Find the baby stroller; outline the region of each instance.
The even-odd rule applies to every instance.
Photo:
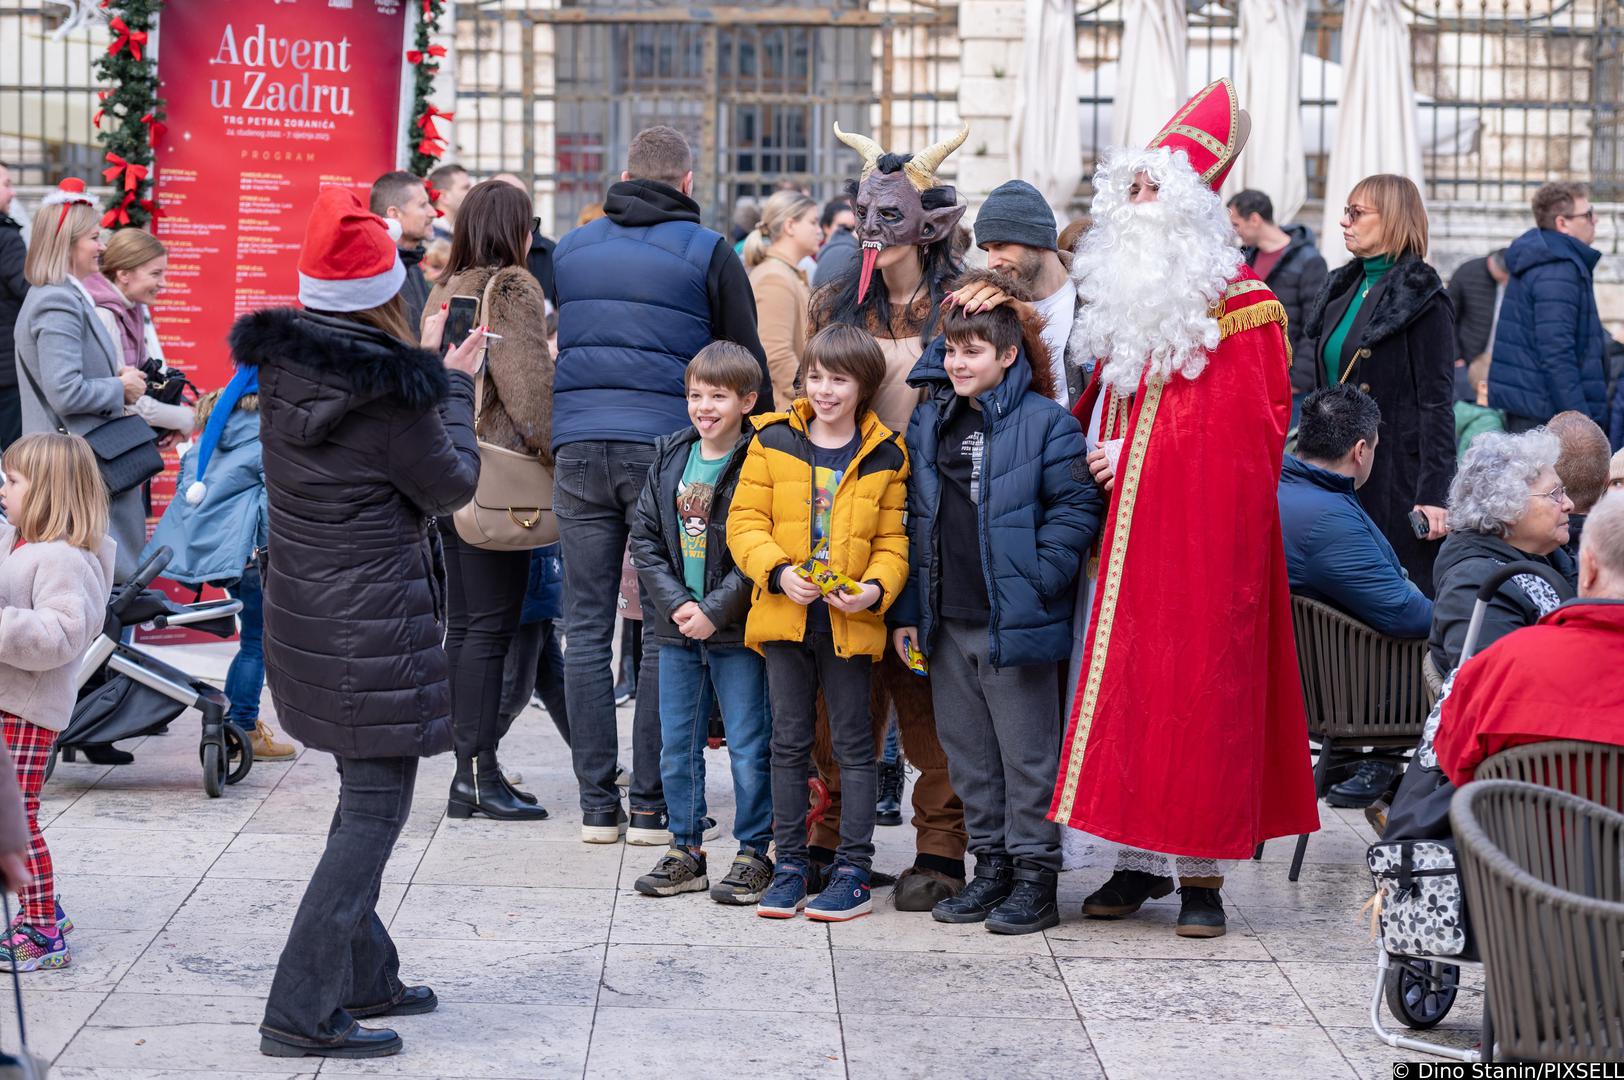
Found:
[[[1423,1052],[1468,1063],[1492,1060],[1492,1035],[1486,1027],[1481,1049],[1460,1049],[1401,1034],[1386,1027],[1380,1014],[1384,1001],[1390,1013],[1412,1031],[1433,1029],[1447,1017],[1461,990],[1461,968],[1480,966],[1452,838],[1436,839],[1383,839],[1370,847],[1367,861],[1377,889],[1379,930],[1377,971],[1369,1018],[1376,1035],[1390,1047]],[[1516,561],[1501,567],[1480,586],[1460,655],[1461,666],[1474,655],[1488,604],[1507,581],[1525,573],[1543,578],[1561,593],[1569,587],[1549,565]],[[1419,769],[1437,729],[1438,709],[1449,690],[1451,674],[1430,717],[1412,769]],[[1440,775],[1437,803],[1447,812],[1446,783]]]
[[[73,762],[79,749],[145,735],[162,728],[189,707],[202,713],[200,752],[204,791],[213,799],[247,775],[253,764],[252,745],[243,732],[225,719],[229,703],[223,691],[121,641],[123,629],[148,622],[157,627],[186,626],[226,639],[234,633],[241,602],[232,598],[181,605],[148,586],[170,563],[171,549],[161,546],[126,584],[114,588],[102,630],[90,645],[78,671],[78,696],[71,719],[57,739],[45,775],[50,778],[59,754]]]

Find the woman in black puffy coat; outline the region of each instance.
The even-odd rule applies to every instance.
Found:
[[[472,425],[473,373],[479,369],[482,335],[477,331],[442,361],[436,353],[444,318],[431,319],[418,348],[397,292],[404,272],[384,220],[367,212],[351,190],[333,186],[318,196],[300,261],[300,300],[305,309],[264,310],[239,319],[229,338],[235,361],[259,368],[262,452],[269,506],[269,558],[263,583],[267,679],[283,729],[309,747],[334,754],[341,778],[338,805],[326,849],[298,910],[269,995],[260,1050],[271,1056],[378,1056],[398,1052],[402,1043],[393,1030],[361,1028],[356,1019],[430,1010],[437,1004],[432,989],[401,984],[395,947],[374,909],[385,864],[410,810],[418,758],[451,748],[451,726],[444,635],[443,565],[430,521],[468,501],[478,484],[479,458]]]

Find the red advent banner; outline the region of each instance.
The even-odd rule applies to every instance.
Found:
[[[155,195],[163,211],[154,228],[169,253],[167,283],[152,312],[165,358],[205,392],[222,386],[233,373],[226,337],[236,317],[260,308],[297,304],[297,262],[309,208],[320,188],[338,183],[364,190],[398,163],[403,61],[407,8],[403,0],[168,0],[160,15],[158,43],[159,94],[166,100],[166,128],[155,148]],[[153,482],[152,514],[159,516],[175,493],[174,464]],[[192,634],[171,631],[143,634],[143,640],[179,640]]]

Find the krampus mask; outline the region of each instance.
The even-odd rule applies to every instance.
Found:
[[[958,203],[954,187],[937,185],[935,173],[941,162],[967,139],[968,124],[955,135],[914,156],[888,153],[878,143],[866,136],[842,132],[836,122],[834,132],[840,140],[863,156],[864,162],[854,201],[856,235],[862,250],[857,300],[860,304],[867,293],[880,250],[891,246],[930,245],[950,235],[968,207]]]

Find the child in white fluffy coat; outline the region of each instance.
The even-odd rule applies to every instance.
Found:
[[[51,858],[38,826],[40,794],[54,740],[70,719],[76,695],[74,676],[81,657],[102,626],[112,580],[116,544],[107,536],[108,505],[96,460],[87,443],[79,436],[51,433],[26,435],[6,449],[1,463],[0,510],[7,520],[0,526],[0,716],[6,744],[14,758],[29,831],[28,869],[33,882],[19,890],[21,909],[0,943],[0,963],[13,958],[21,971],[64,967],[71,959],[65,933],[71,927],[56,896]]]

